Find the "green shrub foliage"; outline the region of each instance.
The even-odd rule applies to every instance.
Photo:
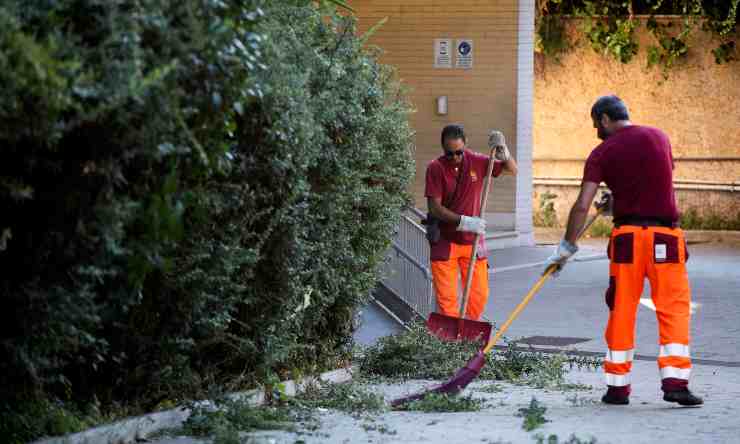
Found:
[[[0,399],[7,403],[48,396],[109,401],[134,398],[156,403],[203,386],[204,381],[240,375],[248,380],[290,369],[324,365],[347,348],[355,310],[374,286],[413,172],[408,107],[389,69],[376,62],[376,55],[357,34],[354,19],[308,0],[73,0],[37,1],[13,0],[0,5],[0,224],[1,322]]]

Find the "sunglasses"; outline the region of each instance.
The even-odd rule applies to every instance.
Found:
[[[460,149],[462,150],[452,151],[445,151],[445,155],[447,158],[451,158],[455,156],[462,156],[464,152],[464,150]]]

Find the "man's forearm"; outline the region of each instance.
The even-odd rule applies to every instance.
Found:
[[[429,205],[429,209],[433,216],[442,221],[448,223],[456,225],[460,223],[460,215],[459,215],[440,204],[441,203],[431,202]]]
[[[509,158],[505,163],[504,161],[503,171],[511,175],[516,175],[518,171],[518,167],[515,160],[514,160],[513,157]]]
[[[566,233],[564,239],[575,245],[579,233],[585,224],[589,209],[598,189],[598,183],[588,181],[584,181],[581,186],[581,189],[578,197],[570,212],[568,222]]]
[[[570,210],[566,233],[564,238],[572,244],[576,243],[578,235],[585,223],[588,213],[588,207],[584,208],[577,203]]]

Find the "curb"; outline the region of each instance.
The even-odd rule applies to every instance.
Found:
[[[126,419],[73,434],[60,437],[46,438],[32,442],[32,444],[125,444],[145,441],[147,437],[159,431],[180,426],[187,420],[191,413],[190,409],[180,407],[169,410]],[[338,369],[320,374],[318,378],[312,377],[301,379],[297,381],[289,380],[281,382],[284,387],[284,393],[289,396],[295,396],[298,391],[305,386],[319,381],[335,383],[343,383],[352,379],[352,367],[344,369]],[[264,391],[259,389],[225,395],[232,399],[245,399],[253,406],[263,405],[266,400]],[[213,401],[207,400],[196,403],[200,406],[214,405]]]

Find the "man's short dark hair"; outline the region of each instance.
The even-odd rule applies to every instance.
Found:
[[[452,124],[444,127],[442,131],[441,138],[441,143],[443,148],[447,140],[461,139],[466,143],[466,138],[463,126],[458,124]]]
[[[615,95],[601,96],[593,105],[591,111],[591,116],[598,121],[605,113],[612,121],[629,120],[629,115],[628,110],[624,102],[620,98]]]

